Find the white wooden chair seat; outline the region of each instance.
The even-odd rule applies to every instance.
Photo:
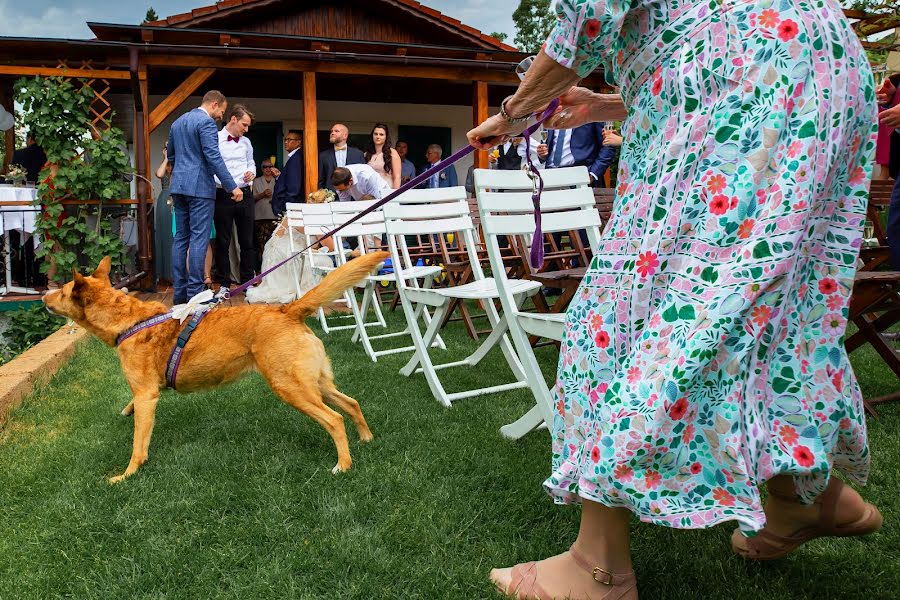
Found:
[[[429,295],[434,295],[442,297],[474,300],[481,299],[498,299],[500,295],[496,283],[493,278],[486,278],[461,285],[447,288],[438,288],[430,290],[422,290]],[[542,287],[540,283],[528,280],[509,280],[509,289],[514,295],[525,294],[530,295]],[[416,290],[406,290],[412,295],[416,294]]]
[[[518,320],[521,327],[527,334],[541,337],[561,342],[564,334],[565,320],[565,313],[526,313],[522,312],[517,315]]]

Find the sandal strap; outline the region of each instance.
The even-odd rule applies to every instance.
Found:
[[[533,561],[527,563],[516,565],[512,570],[511,574],[512,576],[510,584],[505,593],[513,598],[518,598],[523,595],[527,598],[532,598],[536,600],[554,600],[552,596],[547,593],[537,580],[537,563]]]
[[[590,573],[595,581],[603,585],[610,586],[618,586],[632,582],[636,579],[633,571],[628,573],[620,574],[613,573],[600,567],[594,566],[577,550],[574,544],[569,549],[570,555],[576,563],[578,565],[587,572]]]
[[[840,494],[845,484],[838,478],[831,474],[825,491],[816,499],[816,503],[820,504],[820,508],[819,527],[824,530],[834,531],[836,524],[836,509]]]

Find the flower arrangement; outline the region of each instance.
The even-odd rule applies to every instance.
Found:
[[[18,164],[10,164],[4,177],[15,185],[21,185],[25,182],[27,174],[26,170]]]
[[[327,189],[320,189],[309,194],[307,198],[307,202],[312,204],[329,203],[336,200],[336,195],[334,191]]]

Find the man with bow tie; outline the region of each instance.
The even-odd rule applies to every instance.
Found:
[[[241,200],[233,200],[216,178],[217,189],[214,219],[216,233],[215,256],[215,278],[222,286],[229,286],[233,283],[231,274],[236,271],[231,266],[229,253],[233,227],[237,230],[237,240],[240,247],[239,277],[242,282],[254,277],[255,253],[254,228],[255,210],[251,186],[256,174],[252,144],[245,135],[254,121],[253,115],[243,104],[235,104],[231,110],[226,124],[218,133],[219,149],[229,173],[242,189],[243,195]]]

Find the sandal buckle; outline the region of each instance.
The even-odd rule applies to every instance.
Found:
[[[599,583],[605,585],[609,586],[613,585],[613,574],[599,567],[595,567],[592,571],[592,575],[594,580]]]

